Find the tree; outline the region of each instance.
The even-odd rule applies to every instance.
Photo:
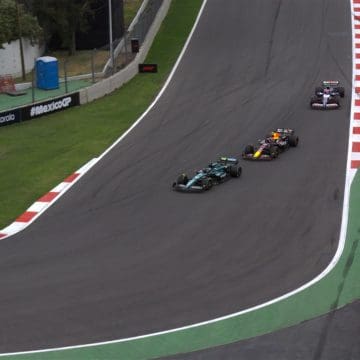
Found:
[[[14,26],[15,18],[13,13],[12,15],[13,4],[14,6],[13,1],[9,0],[0,0],[0,48],[3,48],[2,44],[9,42],[14,39]]]
[[[37,19],[29,13],[25,11],[23,4],[17,4],[15,0],[0,0],[0,48],[3,48],[4,43],[19,39],[21,37],[30,39],[31,43],[36,43],[40,39],[42,34],[42,30],[38,23]]]
[[[73,55],[76,51],[76,40],[75,35],[78,30],[84,32],[87,30],[89,17],[93,15],[92,5],[97,1],[95,0],[32,0],[33,4],[33,10],[39,19],[40,24],[43,26],[47,35],[47,40],[54,36],[61,38],[61,45],[68,50],[70,55]]]
[[[3,44],[7,42],[9,43],[14,40],[19,40],[22,75],[23,80],[25,80],[25,69],[23,47],[22,38],[28,38],[33,43],[37,42],[41,36],[42,30],[37,21],[37,19],[30,14],[26,12],[23,4],[19,4],[16,0],[0,0],[0,48],[3,48]]]

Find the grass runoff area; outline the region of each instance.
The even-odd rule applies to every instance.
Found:
[[[124,24],[126,29],[128,28],[135,16],[143,1],[144,0],[124,0]]]
[[[158,63],[158,74],[139,74],[127,84],[110,95],[89,104],[29,121],[11,125],[0,128],[0,230],[8,225],[27,209],[30,205],[91,159],[98,156],[111,144],[144,112],[161,88],[170,72],[186,40],[194,22],[202,1],[198,0],[173,0],[167,16],[164,21],[145,62]]]

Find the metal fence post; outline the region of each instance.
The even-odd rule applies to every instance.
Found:
[[[96,50],[97,52],[96,47],[94,50],[93,48],[91,59],[91,63],[92,79],[92,83],[95,83],[95,60]]]
[[[126,66],[128,62],[127,43],[127,36],[129,32],[128,31],[127,29],[124,34],[124,41],[125,57],[125,66]]]
[[[108,12],[109,24],[109,40],[110,54],[112,70],[112,74],[114,74],[114,56],[113,41],[112,22],[112,0],[108,0],[108,6],[109,14]]]
[[[64,64],[64,72],[65,88],[65,93],[68,93],[67,75],[67,59],[65,59]]]
[[[32,73],[32,103],[36,102],[35,101],[35,88],[34,90],[35,85],[35,81],[36,69],[36,58],[34,58],[34,67]]]

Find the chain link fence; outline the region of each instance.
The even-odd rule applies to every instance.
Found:
[[[112,62],[110,57],[104,68],[104,75],[109,76],[125,67],[128,63],[132,61],[136,54],[132,52],[131,41],[133,40],[137,40],[140,48],[143,43],[150,28],[164,0],[145,0],[143,9],[135,19],[126,32],[124,38],[119,41],[115,41],[113,44],[114,52],[114,66],[112,66]]]
[[[152,24],[161,7],[166,0],[144,0],[142,5],[138,13],[130,25],[123,38],[117,39],[113,42],[113,53],[114,67],[112,64],[109,43],[100,48],[89,50],[78,51],[75,56],[68,56],[67,51],[58,51],[47,54],[55,57],[58,61],[59,77],[59,88],[56,90],[42,90],[37,88],[36,81],[36,74],[35,69],[27,75],[26,82],[20,80],[16,81],[17,85],[17,90],[26,90],[28,96],[32,98],[32,102],[34,102],[42,100],[50,95],[57,96],[82,89],[114,74],[118,72],[128,65],[136,57],[136,52],[132,52],[132,41],[136,40],[141,48]],[[25,95],[23,101],[25,102]]]
[[[131,41],[137,40],[140,48],[141,47],[152,24],[164,0],[145,0],[137,15],[125,33],[123,38],[115,40],[112,45],[113,49],[113,62],[111,58],[110,44],[105,44],[103,47],[91,50],[78,52],[77,57],[67,57],[60,54],[52,54],[59,60],[59,73],[60,77],[67,81],[77,79],[88,79],[93,83],[112,75],[122,69],[133,60],[136,55],[132,50]]]
[[[108,43],[98,49],[78,51],[75,56],[67,56],[66,52],[55,52],[50,55],[57,58],[59,66],[59,76],[62,82],[67,82],[75,80],[82,80],[86,79],[90,82],[94,83],[102,79],[112,75],[122,69],[133,60],[136,55],[132,50],[131,41],[137,40],[140,48],[141,47],[152,24],[164,0],[145,0],[136,16],[125,33],[123,38],[115,40],[112,45],[113,51],[113,62],[111,56],[110,44]]]

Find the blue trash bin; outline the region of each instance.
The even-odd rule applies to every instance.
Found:
[[[59,88],[59,81],[58,60],[54,57],[48,56],[44,56],[36,59],[36,72],[37,88],[46,90],[50,90]]]

